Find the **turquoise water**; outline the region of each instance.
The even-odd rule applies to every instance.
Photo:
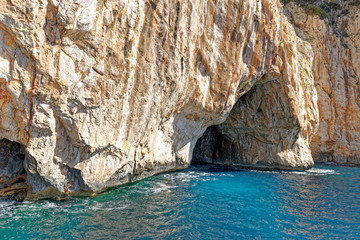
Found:
[[[186,170],[157,176],[129,185],[121,187],[92,198],[76,198],[63,201],[42,201],[31,203],[16,204],[11,202],[0,202],[0,239],[179,239],[324,239],[360,239],[360,168],[333,166],[318,166],[306,172],[264,172],[244,170],[230,170],[203,166],[201,167],[192,167]]]

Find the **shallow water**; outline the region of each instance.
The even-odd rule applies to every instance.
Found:
[[[76,198],[63,201],[42,201],[30,203],[16,204],[12,202],[0,202],[0,239],[170,239],[285,239],[360,239],[360,168],[321,165],[305,172],[281,172],[238,170],[232,170],[210,167],[191,167],[187,170],[159,175],[136,183],[118,188],[92,198]]]

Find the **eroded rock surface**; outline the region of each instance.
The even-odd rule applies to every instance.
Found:
[[[279,60],[282,64],[280,69],[266,69],[268,73],[255,82],[251,90],[239,99],[225,122],[219,125],[209,128],[202,138],[198,141],[194,155],[194,160],[224,165],[265,169],[310,169],[314,164],[309,145],[312,136],[317,130],[318,117],[317,104],[317,96],[311,71],[312,53],[310,45],[297,37],[292,27],[284,22],[279,33],[279,46],[272,46],[279,53]]]
[[[295,28],[299,36],[304,40],[310,43],[314,52],[314,60],[311,68],[319,97],[318,104],[320,115],[320,121],[319,130],[316,134],[311,143],[311,149],[315,160],[322,162],[332,162],[344,164],[360,164],[360,90],[359,86],[360,72],[360,2],[356,0],[352,1],[347,1],[335,0],[337,1],[313,2],[308,2],[308,5],[313,6],[327,14],[324,18],[308,10],[304,3],[292,2],[286,5],[290,18],[294,22]]]
[[[100,191],[104,188],[138,180],[156,173],[182,168],[189,165],[196,142],[208,127],[226,121],[221,129],[235,141],[247,141],[248,147],[241,152],[251,150],[250,157],[243,160],[247,163],[267,162],[285,168],[308,168],[313,164],[308,143],[317,126],[316,92],[313,88],[312,74],[305,70],[312,62],[312,51],[309,44],[297,37],[292,26],[282,12],[281,4],[277,0],[193,1],[164,1],[152,0],[108,1],[0,0],[0,139],[4,138],[23,144],[26,150],[25,168],[30,189],[29,196],[33,198],[57,194],[78,194]],[[245,130],[235,137],[238,128]],[[276,159],[269,160],[268,154]],[[236,102],[236,108],[229,114]]]

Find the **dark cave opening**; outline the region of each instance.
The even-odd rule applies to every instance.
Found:
[[[198,139],[193,152],[192,164],[196,165],[199,164],[204,164],[227,165],[231,165],[232,158],[233,159],[239,158],[238,157],[239,148],[238,150],[238,144],[234,144],[227,136],[221,133],[218,129],[219,125],[214,125],[207,128],[202,137]]]
[[[1,139],[0,142],[0,198],[7,199],[12,199],[18,201],[23,201],[26,196],[28,187],[26,183],[26,172],[24,168],[24,160],[25,158],[24,149],[22,145],[18,143],[10,141],[6,139]]]

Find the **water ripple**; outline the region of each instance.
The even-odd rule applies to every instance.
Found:
[[[257,239],[298,239],[357,239],[360,235],[360,168],[355,168],[328,166],[316,166],[316,168],[303,172],[294,171],[290,172],[282,171],[273,172],[236,170],[204,167],[192,167],[187,170],[160,175],[129,185],[123,186],[93,198],[75,198],[62,201],[42,201],[19,204],[8,201],[0,201],[0,239],[85,239],[136,239],[140,238],[157,239],[242,239],[246,238]]]

